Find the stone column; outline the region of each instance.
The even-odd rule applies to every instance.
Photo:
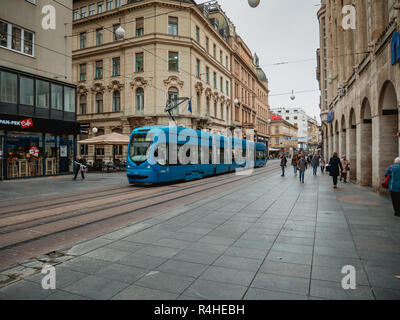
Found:
[[[353,73],[354,59],[354,50],[355,46],[354,45],[353,34],[355,31],[351,29],[345,30],[342,29],[344,34],[345,42],[344,40],[345,46],[345,54],[346,54],[345,58],[346,64],[345,73],[345,77],[346,81],[350,78]],[[349,0],[345,0],[344,3],[346,5],[351,5],[353,1]]]
[[[349,127],[346,132],[347,146],[347,158],[349,159],[351,167],[350,176],[350,180],[355,180],[357,177],[358,166],[357,159],[357,132],[355,128]]]
[[[360,167],[359,168],[359,183],[364,186],[372,186],[372,123],[364,123],[362,122],[358,125],[360,137],[360,146],[358,154],[359,158]]]

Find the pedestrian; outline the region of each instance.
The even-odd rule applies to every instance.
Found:
[[[316,153],[313,157],[311,161],[311,165],[313,169],[313,175],[315,176],[317,175],[317,171],[319,164],[320,160],[320,156]]]
[[[324,173],[325,169],[325,161],[323,157],[320,157],[319,161],[319,165],[321,168],[321,173]]]
[[[294,175],[297,175],[297,167],[298,159],[297,155],[293,155],[292,158],[291,164],[293,167],[294,171]]]
[[[75,162],[75,175],[73,179],[73,180],[77,180],[76,179],[78,175],[80,171],[81,172],[82,180],[86,179],[85,178],[84,173],[84,169],[86,168],[86,164],[85,160],[81,158],[82,157],[78,155]]]
[[[285,168],[287,164],[287,159],[285,155],[286,154],[282,154],[281,161],[280,165],[282,169],[282,175],[280,176],[284,177],[285,175]]]
[[[338,176],[339,176],[341,171],[343,170],[341,162],[338,156],[337,152],[335,152],[329,162],[330,168],[330,175],[333,179],[334,188],[336,189],[337,188]]]
[[[347,175],[350,170],[350,163],[346,158],[346,156],[343,156],[341,160],[342,168],[343,168],[341,174],[340,181],[344,180],[344,183],[347,183]]]
[[[399,157],[395,159],[394,164],[388,167],[386,171],[385,176],[386,177],[390,176],[387,186],[389,191],[391,195],[393,206],[395,212],[395,216],[400,216],[400,157]]]
[[[305,171],[307,170],[307,161],[303,155],[299,161],[297,166],[299,171],[299,178],[301,183],[305,183],[304,182]]]

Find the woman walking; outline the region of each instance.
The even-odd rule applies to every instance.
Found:
[[[304,183],[304,180],[305,172],[307,168],[307,161],[303,155],[299,161],[297,166],[299,170],[300,175],[299,176],[300,182],[303,183]]]
[[[335,152],[329,162],[330,168],[330,176],[332,176],[333,180],[334,188],[336,189],[337,187],[338,177],[343,169],[340,159],[339,160],[337,152]]]
[[[388,188],[391,194],[392,201],[394,210],[395,212],[395,216],[400,216],[400,157],[399,157],[395,159],[395,164],[393,165],[388,167],[386,171],[385,176],[386,177],[390,176],[390,178],[388,184]]]
[[[293,155],[292,158],[291,164],[294,170],[294,175],[297,175],[297,167],[298,159],[297,155]]]

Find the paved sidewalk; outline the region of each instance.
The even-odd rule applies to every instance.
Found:
[[[300,184],[290,171],[284,179],[278,175],[258,180],[180,208],[77,245],[50,261],[66,261],[56,266],[57,290],[43,290],[41,286],[42,274],[38,273],[0,289],[0,299],[233,299],[294,299],[298,300],[317,299],[400,299],[400,260],[400,219],[394,216],[389,198],[375,194],[368,189],[350,184],[341,184],[336,192],[331,186],[331,179],[326,175],[313,177],[310,169],[306,174],[306,184]],[[344,290],[341,285],[342,277],[341,270],[344,265],[353,265],[356,270],[356,290]],[[26,264],[25,269],[27,276],[41,266],[40,262],[34,260]],[[14,272],[10,270],[1,276],[0,281]]]
[[[27,198],[42,196],[60,195],[68,193],[75,193],[111,187],[123,187],[129,185],[126,175],[126,172],[118,172],[114,173],[85,173],[85,180],[82,180],[80,174],[75,182],[72,175],[45,177],[28,179],[4,181],[0,182],[0,202],[5,201],[9,201]]]

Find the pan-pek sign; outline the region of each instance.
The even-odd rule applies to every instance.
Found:
[[[30,128],[34,126],[32,118],[30,118],[22,120],[17,120],[1,119],[0,117],[0,125],[3,126],[18,127],[22,129]]]

